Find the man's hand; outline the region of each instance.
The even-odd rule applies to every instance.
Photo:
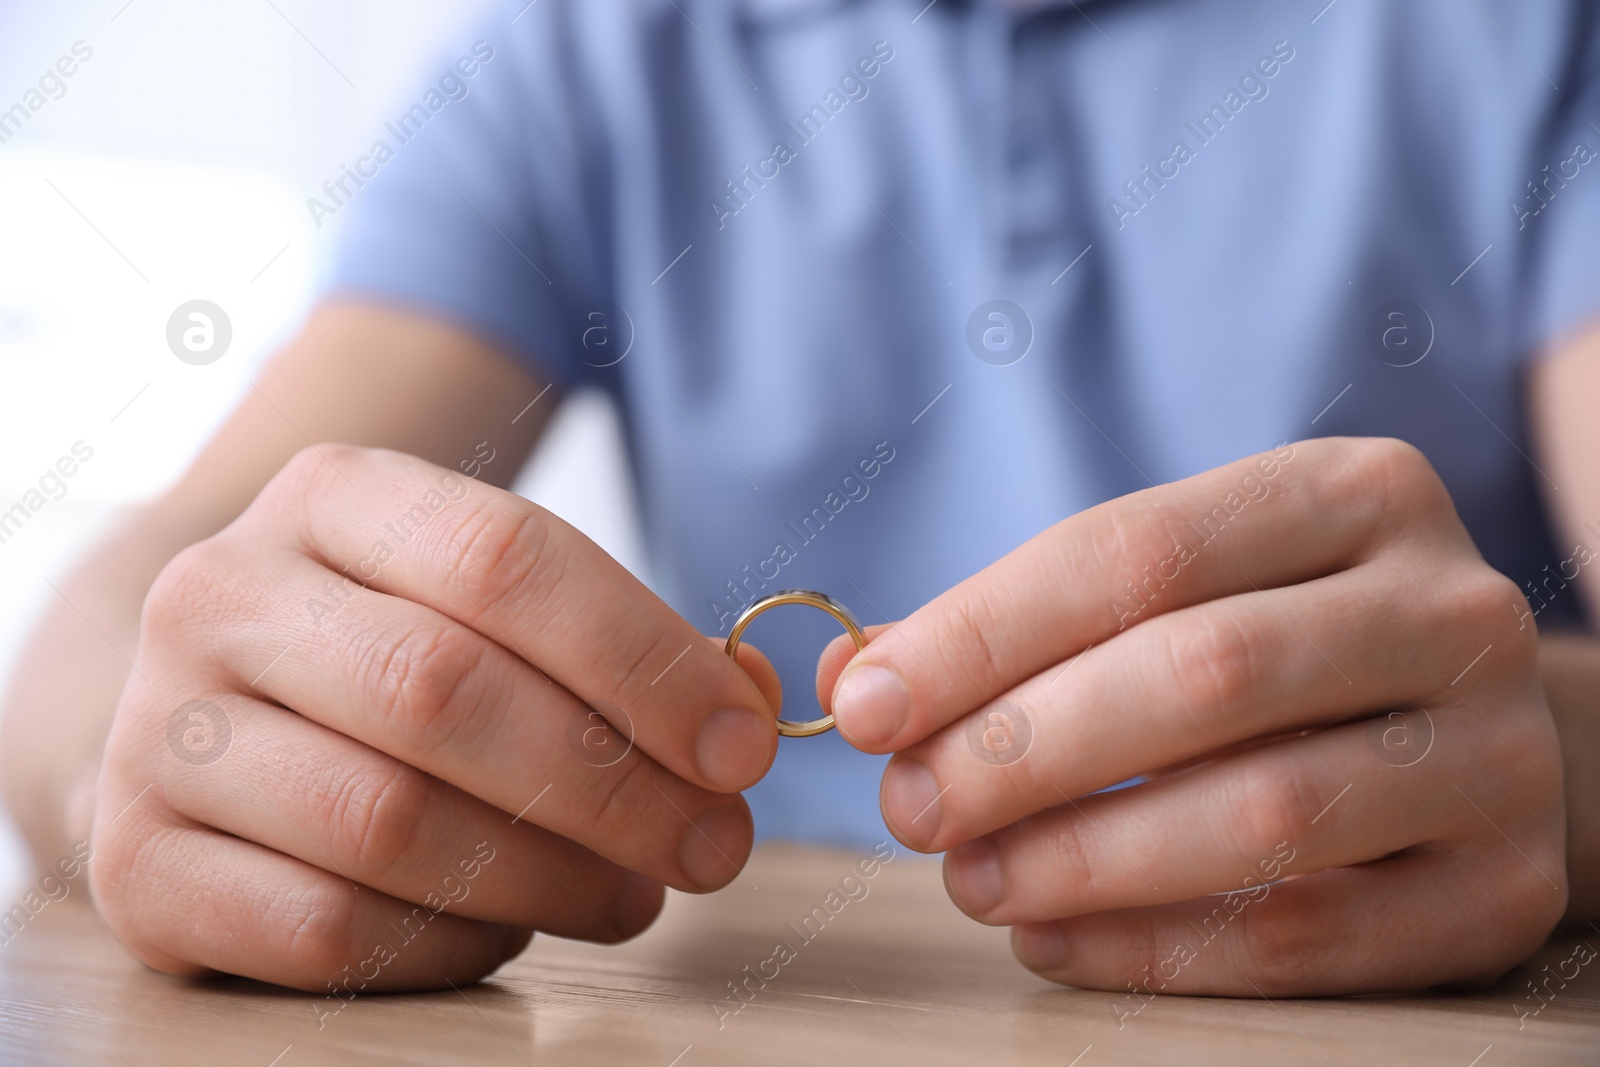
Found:
[[[984,923],[1013,926],[1013,947],[1022,963],[1053,981],[1103,989],[1264,996],[1397,990],[1489,980],[1524,958],[1562,917],[1567,899],[1560,750],[1536,669],[1537,631],[1516,585],[1483,563],[1432,468],[1415,448],[1389,439],[1311,440],[1107,503],[1067,519],[888,629],[850,661],[844,644],[829,646],[817,680],[847,740],[868,752],[896,752],[883,777],[882,808],[891,831],[912,849],[947,852],[946,885],[959,908]],[[1140,775],[1148,782],[1096,793]]]
[[[476,979],[522,948],[533,930],[609,942],[639,933],[661,909],[664,884],[698,893],[730,882],[751,847],[751,814],[737,792],[760,779],[775,753],[776,676],[757,652],[735,664],[578,531],[524,499],[400,453],[325,444],[299,453],[230,527],[176,556],[146,597],[136,664],[115,715],[97,790],[91,871],[96,902],[117,937],[150,965],[178,974],[213,969],[320,992],[431,987]]]

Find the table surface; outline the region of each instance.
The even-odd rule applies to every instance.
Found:
[[[1579,943],[1600,946],[1600,932],[1559,932],[1535,958],[1489,990],[1471,995],[1278,1001],[1157,997],[1120,1025],[1116,1009],[1127,996],[1057,988],[1024,971],[1010,956],[1006,931],[982,927],[961,916],[944,896],[938,862],[898,851],[854,899],[827,897],[860,857],[850,852],[764,844],[732,886],[706,898],[672,894],[660,922],[626,946],[602,947],[541,937],[484,984],[439,993],[358,996],[345,1003],[237,979],[181,981],[146,970],[118,947],[88,909],[69,900],[46,906],[0,950],[0,1063],[312,1065],[316,1064],[592,1064],[670,1067],[755,1063],[952,1065],[1004,1063],[1091,1067],[1113,1064],[1439,1064],[1451,1067],[1600,1064],[1600,964],[1589,966],[1541,1002],[1530,997],[1527,982],[1565,968]],[[839,909],[807,942],[790,926],[817,906]],[[732,1000],[728,984],[764,968],[770,981],[751,980],[748,1002]],[[791,947],[792,959],[763,966],[780,940]]]

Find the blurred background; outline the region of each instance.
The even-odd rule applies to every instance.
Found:
[[[79,440],[94,456],[0,548],[0,686],[6,686],[21,642],[63,574],[91,541],[116,535],[119,516],[171,484],[249,385],[261,361],[298,328],[338,234],[337,217],[315,226],[305,201],[370,145],[391,109],[431,67],[444,32],[475,17],[484,0],[346,0],[334,5],[302,0],[129,0],[67,5],[0,2],[0,383],[0,513],[12,506]],[[564,516],[638,574],[644,559],[615,413],[597,393],[570,397],[537,459],[522,474],[515,489]],[[180,304],[208,300],[226,313],[233,336],[222,356],[204,366],[183,362],[167,346],[167,322]],[[12,828],[0,821],[0,901],[17,897],[32,874]]]

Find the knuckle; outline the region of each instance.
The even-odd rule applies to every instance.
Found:
[[[340,459],[353,460],[354,446],[331,444],[305,446],[294,453],[268,482],[262,493],[273,498],[299,499],[322,486],[325,478],[331,473],[329,463],[338,463]]]
[[[1431,515],[1453,514],[1453,505],[1443,484],[1427,457],[1414,444],[1395,438],[1370,438],[1359,441],[1354,473],[1368,491],[1376,490],[1388,509],[1407,515]]]
[[[300,448],[284,465],[275,481],[280,478],[294,487],[302,489],[315,486],[331,477],[337,479],[339,471],[356,466],[373,454],[375,450],[340,442],[320,442]]]
[[[1450,594],[1445,605],[1449,620],[1476,644],[1479,640],[1488,641],[1505,650],[1510,660],[1502,663],[1517,670],[1530,672],[1536,668],[1538,646],[1537,627],[1525,626],[1513,627],[1509,624],[1527,610],[1527,602],[1513,580],[1484,563],[1477,563]],[[1479,649],[1473,648],[1470,654],[1475,655]]]
[[[1128,501],[1114,500],[1098,508],[1097,521],[1089,525],[1086,543],[1097,565],[1114,573],[1126,569],[1147,556],[1154,545],[1150,524],[1144,512],[1136,511]],[[1068,537],[1057,539],[1060,550],[1066,552],[1071,550],[1077,539]]]
[[[281,960],[286,968],[312,985],[325,981],[331,982],[351,960],[357,919],[357,898],[355,890],[340,882],[326,887],[302,887],[284,895],[276,904],[277,914],[269,917],[269,922],[276,923],[282,933]]]
[[[1498,624],[1504,616],[1507,603],[1516,603],[1523,595],[1512,579],[1486,564],[1480,564],[1472,568],[1471,576],[1458,595],[1467,613],[1476,619],[1489,619]]]
[[[1120,500],[1103,505],[1098,521],[1088,526],[1088,560],[1062,559],[1062,574],[1070,580],[1073,575],[1098,572],[1124,577],[1122,588],[1131,592],[1133,601],[1141,603],[1147,600],[1156,614],[1178,605],[1179,600],[1164,605],[1160,595],[1171,580],[1158,574],[1155,582],[1144,568],[1157,566],[1171,555],[1184,534],[1177,514],[1169,514],[1170,509],[1150,510],[1150,503]],[[1070,553],[1078,547],[1079,538],[1060,538],[1060,551]],[[1135,619],[1146,613],[1141,606],[1134,614]],[[1119,591],[1118,598],[1130,595]],[[1121,619],[1120,629],[1128,623]]]
[[[1182,623],[1163,627],[1167,653],[1173,676],[1182,680],[1186,691],[1191,694],[1188,707],[1201,721],[1202,728],[1226,717],[1230,711],[1249,698],[1260,682],[1258,639],[1252,638],[1237,619],[1217,607],[1183,619]]]
[[[1314,787],[1301,772],[1267,751],[1268,758],[1257,760],[1243,772],[1241,779],[1241,802],[1236,809],[1241,813],[1235,843],[1236,853],[1249,865],[1281,843],[1293,841],[1302,836],[1311,822],[1322,811],[1321,806],[1334,798],[1319,798]]]
[[[1479,763],[1482,784],[1464,792],[1456,813],[1475,838],[1471,855],[1479,874],[1472,880],[1484,889],[1478,901],[1489,914],[1485,928],[1504,930],[1513,939],[1540,941],[1565,914],[1570,890],[1566,836],[1563,824],[1565,797],[1560,746],[1547,713],[1503,717],[1488,726]]]
[[[394,634],[382,635],[356,654],[363,691],[372,694],[377,712],[407,753],[430,752],[445,742],[471,745],[472,716],[467,712],[474,702],[464,698],[464,693],[472,684],[489,646],[461,627],[447,624],[442,626],[422,625]]]
[[[1537,817],[1560,812],[1564,807],[1564,773],[1560,744],[1548,714],[1534,704],[1525,714],[1499,716],[1486,732],[1494,740],[1485,753],[1493,753],[1484,763],[1483,772],[1503,797],[1512,798],[1518,810],[1506,812],[1508,816],[1531,821]]]
[[[158,832],[131,833],[114,825],[97,825],[90,835],[93,862],[89,864],[89,880],[98,909],[109,926],[124,943],[130,943],[127,934],[140,928],[136,919],[136,899],[141,889],[150,880],[139,877],[140,869],[150,866],[144,854],[160,845]]]
[[[346,474],[367,461],[377,450],[336,442],[323,442],[305,446],[293,454],[267,483],[246,514],[259,510],[304,517],[309,499],[348,488],[344,481]]]
[[[610,839],[631,838],[640,827],[652,806],[643,792],[651,786],[646,762],[638,752],[632,751],[620,761],[602,771],[593,800],[591,823],[599,833]]]
[[[1306,992],[1316,987],[1319,975],[1327,972],[1327,953],[1330,949],[1323,925],[1313,921],[1300,903],[1287,894],[1269,891],[1264,897],[1247,903],[1240,909],[1241,926],[1242,968],[1246,973],[1253,972],[1266,995]]]
[[[937,614],[937,633],[932,649],[958,649],[962,652],[956,661],[948,661],[939,656],[944,670],[961,670],[987,690],[1006,688],[1001,683],[1006,676],[1005,659],[993,636],[1003,629],[997,620],[1002,616],[979,587],[974,586],[972,595],[953,598],[949,610]]]
[[[299,449],[291,455],[268,482],[268,488],[281,487],[303,489],[320,477],[322,461],[314,446],[308,445]]]
[[[1097,867],[1095,847],[1098,843],[1089,839],[1083,818],[1075,813],[1062,815],[1041,842],[1052,895],[1059,901],[1073,907],[1076,914],[1078,905],[1091,899],[1097,887],[1094,872]],[[1025,825],[1017,829],[1027,833]]]
[[[184,632],[213,613],[217,604],[230,584],[236,567],[215,537],[184,547],[164,566],[150,586],[143,601],[140,624],[142,635],[154,635],[171,632]]]
[[[1566,877],[1566,867],[1561,849],[1535,849],[1530,852],[1530,864],[1515,865],[1510,869],[1508,882],[1496,899],[1500,907],[1501,928],[1507,931],[1515,949],[1525,952],[1543,942],[1565,915],[1569,899],[1570,886]]]
[[[1472,888],[1463,895],[1460,927],[1483,932],[1474,961],[1486,973],[1499,974],[1527,958],[1544,941],[1565,916],[1570,892],[1560,838],[1542,845],[1522,837],[1526,862],[1506,862],[1504,841],[1496,835],[1493,841],[1486,841],[1475,852],[1463,857],[1473,874],[1463,881]]]
[[[1175,976],[1164,973],[1164,967],[1172,962],[1173,945],[1163,937],[1163,931],[1155,923],[1131,923],[1127,924],[1112,924],[1095,939],[1103,939],[1105,959],[1118,961],[1103,978],[1081,983],[1083,988],[1101,988],[1111,991],[1136,991],[1135,982],[1147,992],[1161,991]],[[1078,985],[1071,973],[1073,961],[1069,954],[1065,981]]]
[[[158,887],[173,885],[177,861],[173,855],[176,838],[185,831],[148,816],[129,812],[119,824],[99,825],[92,831],[90,861],[86,862],[88,883],[98,912],[116,938],[131,952],[153,968],[172,971],[176,962],[168,934],[169,910],[157,899]]]
[[[551,544],[549,515],[534,504],[512,508],[499,505],[479,507],[451,531],[443,548],[448,566],[462,593],[476,609],[486,612],[513,598],[526,597],[537,603],[559,577],[559,568],[550,565],[546,555]]]
[[[1432,478],[1432,467],[1422,452],[1409,442],[1394,437],[1373,437],[1361,440],[1358,446],[1360,450],[1358,465],[1364,474],[1381,479],[1387,485],[1397,488],[1415,488],[1426,478]]]
[[[391,872],[410,853],[423,817],[428,809],[431,789],[427,777],[396,761],[385,770],[360,772],[345,777],[327,803],[327,823],[336,833],[335,848],[341,855],[351,856],[356,867],[371,877],[380,877]]]
[[[618,702],[630,706],[645,699],[662,667],[686,650],[678,644],[677,632],[663,630],[652,626],[642,613],[634,613],[625,626],[619,626],[615,638],[596,660],[594,680]],[[674,670],[685,670],[682,665]]]

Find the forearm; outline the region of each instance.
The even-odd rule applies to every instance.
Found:
[[[1570,894],[1567,917],[1571,922],[1600,918],[1600,641],[1589,637],[1560,635],[1541,640],[1540,668],[1550,709],[1560,738],[1565,784]]]
[[[49,865],[87,837],[95,782],[106,737],[136,649],[141,603],[154,577],[181,545],[161,546],[139,536],[142,515],[120,527],[113,541],[92,554],[57,589],[19,655],[0,713],[0,785],[8,808],[39,863]]]

